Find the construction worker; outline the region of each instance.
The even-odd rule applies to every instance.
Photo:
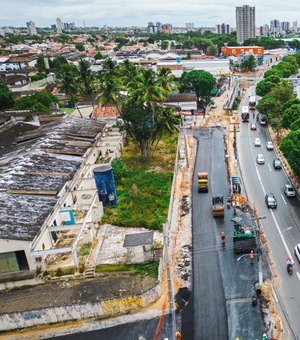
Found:
[[[267,333],[264,333],[262,339],[263,340],[268,340],[269,339],[267,335],[265,334]]]
[[[226,246],[225,245],[225,233],[222,231],[220,235],[222,247]]]
[[[181,340],[182,339],[181,332],[180,334],[179,330],[177,330],[175,336],[176,334],[176,340]]]
[[[249,257],[250,259],[250,264],[253,265],[254,261],[254,251],[252,250],[251,249]]]

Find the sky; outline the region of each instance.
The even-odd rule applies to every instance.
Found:
[[[0,26],[19,26],[26,27],[26,21],[34,20],[36,27],[48,27],[55,22],[57,17],[61,18],[63,22],[75,22],[77,27],[83,26],[83,21],[87,27],[92,26],[102,27],[103,25],[112,26],[147,26],[148,21],[166,23],[170,23],[174,26],[184,27],[186,22],[193,22],[195,27],[208,26],[214,26],[217,24],[225,23],[235,27],[235,7],[247,4],[256,7],[256,27],[268,23],[273,19],[277,19],[281,21],[295,21],[300,20],[299,16],[300,4],[299,0],[291,0],[287,1],[277,0],[254,0],[250,3],[231,0],[149,0],[47,0],[1,0],[0,22]]]

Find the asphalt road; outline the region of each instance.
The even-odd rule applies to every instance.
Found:
[[[239,256],[233,253],[233,224],[230,220],[234,217],[232,209],[225,209],[225,218],[212,218],[212,194],[222,194],[226,200],[229,190],[229,184],[227,176],[224,154],[224,135],[222,129],[215,128],[194,130],[194,136],[198,141],[198,148],[193,181],[193,295],[194,317],[194,339],[234,339],[238,337],[242,339],[253,339],[260,338],[265,330],[262,314],[259,306],[253,308],[251,304],[251,298],[254,294],[254,286],[258,279],[258,265],[251,266],[249,261],[236,261]],[[198,194],[197,189],[197,175],[198,171],[207,171],[209,175],[209,193]],[[220,231],[225,231],[226,243],[225,249],[220,245]]]
[[[294,245],[300,242],[300,203],[298,198],[287,198],[284,196],[283,189],[284,184],[289,183],[288,178],[283,170],[274,170],[272,162],[276,156],[275,151],[268,151],[265,146],[267,141],[270,140],[267,130],[268,129],[257,124],[259,130],[255,131],[250,131],[250,124],[254,121],[250,113],[250,123],[240,123],[240,132],[238,138],[238,152],[243,179],[248,196],[251,202],[255,202],[260,216],[266,216],[266,219],[262,220],[263,228],[265,232],[271,252],[272,257],[276,266],[276,273],[279,277],[276,281],[275,298],[281,304],[283,312],[286,317],[286,322],[291,326],[293,334],[289,334],[288,338],[300,339],[300,324],[299,320],[300,308],[300,266],[294,255]],[[277,209],[268,209],[264,199],[265,193],[273,192],[277,200],[278,205]],[[287,274],[286,267],[286,260],[288,256],[292,256],[295,260],[294,273],[291,277]],[[256,155],[261,152],[265,158],[265,165],[259,165],[256,162]],[[254,147],[254,137],[259,137],[262,143],[262,147]],[[243,105],[247,105],[249,99],[246,97]]]

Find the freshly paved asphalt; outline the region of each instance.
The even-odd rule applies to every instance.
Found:
[[[224,135],[221,129],[213,128],[194,130],[194,136],[199,142],[193,182],[193,291],[194,317],[194,339],[234,339],[238,337],[242,339],[253,339],[260,338],[265,330],[260,306],[252,307],[251,298],[254,294],[254,285],[258,280],[258,265],[251,266],[249,260],[237,261],[238,256],[233,253],[233,224],[230,220],[234,216],[231,209],[225,209],[225,218],[213,218],[211,205],[212,193],[222,193],[226,201],[229,191],[229,184],[225,165],[224,150]],[[197,174],[200,170],[209,172],[210,176],[209,193],[197,194]],[[221,248],[219,235],[222,230],[226,231],[226,248]]]
[[[276,268],[276,273],[278,277],[276,281],[276,291],[278,300],[281,305],[286,318],[285,322],[291,326],[292,331],[287,338],[292,339],[300,339],[300,324],[299,320],[300,310],[300,266],[294,255],[294,246],[300,242],[300,203],[298,198],[287,198],[284,196],[283,189],[284,184],[289,183],[288,178],[283,170],[273,170],[272,161],[276,156],[275,151],[268,151],[265,146],[267,141],[270,139],[266,128],[258,125],[258,131],[250,131],[250,125],[254,120],[250,114],[250,123],[240,123],[240,133],[238,139],[238,149],[241,168],[246,190],[251,201],[255,202],[260,216],[268,217],[262,223]],[[278,205],[277,209],[268,209],[264,200],[265,193],[273,192],[277,199]],[[292,254],[295,262],[294,273],[290,278],[286,271],[286,258]],[[265,158],[265,165],[257,165],[255,158],[258,153],[263,153]],[[254,138],[259,136],[262,142],[262,147],[254,147]],[[243,104],[247,106],[248,96]]]

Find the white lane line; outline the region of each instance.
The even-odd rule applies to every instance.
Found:
[[[296,272],[297,277],[300,282],[300,273],[298,272]]]
[[[277,304],[278,300],[277,295],[276,295],[274,287],[272,282],[271,281],[272,290],[275,301]]]
[[[261,146],[262,150],[264,148],[262,144]]]
[[[287,205],[287,203],[283,195],[281,193],[281,196],[285,204]]]
[[[283,236],[282,231],[281,231],[278,223],[275,217],[274,212],[270,209],[269,209],[273,219],[278,232],[278,237],[279,235],[282,241],[288,256],[288,257],[292,257],[292,256],[285,240]]]
[[[270,164],[268,163],[269,170],[272,171]]]
[[[264,195],[266,195],[266,192],[263,185],[259,172],[256,164],[255,163],[255,167],[257,175],[263,191]]]

